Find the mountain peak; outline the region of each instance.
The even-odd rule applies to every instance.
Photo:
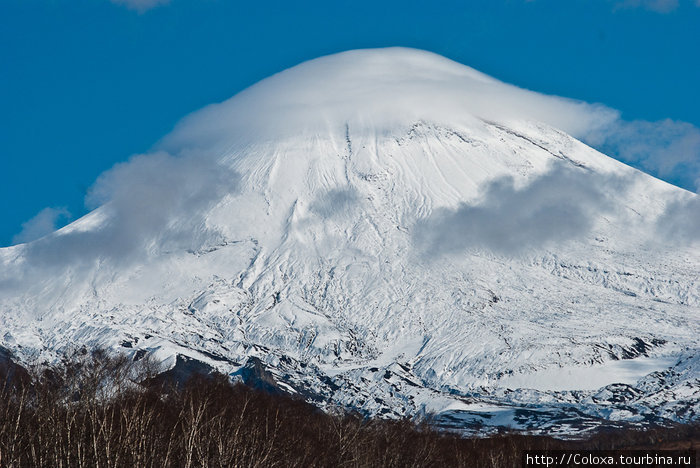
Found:
[[[532,92],[499,81],[474,69],[433,53],[409,48],[390,48],[351,50],[311,60],[281,72],[261,81],[222,103],[211,105],[186,117],[162,143],[163,148],[173,151],[194,147],[198,148],[227,147],[234,143],[254,143],[306,133],[313,134],[348,126],[356,133],[382,133],[420,121],[427,121],[447,125],[474,125],[475,118],[504,123],[516,120],[538,121],[552,125],[575,136],[591,126],[595,119],[607,120],[611,116],[609,111],[577,101]]]
[[[402,416],[433,410],[458,425],[501,424],[522,428],[550,426],[571,432],[571,408],[582,414],[581,431],[600,418],[656,421],[693,419],[698,411],[697,359],[700,256],[697,251],[672,252],[648,228],[681,192],[593,150],[560,130],[589,127],[596,110],[576,102],[515,88],[432,53],[393,48],[347,52],[310,61],[268,78],[224,102],[206,108],[184,119],[153,153],[137,156],[105,173],[92,190],[100,209],[50,236],[0,252],[0,344],[26,362],[50,361],[80,345],[151,355],[167,367],[183,354],[236,377],[248,362],[265,369],[282,388],[367,412]],[[639,386],[622,400],[611,383]]]

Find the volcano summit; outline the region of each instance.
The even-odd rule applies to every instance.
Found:
[[[351,51],[310,61],[268,78],[228,100],[189,115],[149,153],[136,156],[101,175],[89,195],[92,213],[41,239],[0,250],[0,344],[23,363],[51,362],[72,349],[101,347],[140,356],[150,353],[167,368],[195,360],[252,383],[262,380],[280,390],[305,396],[320,406],[342,405],[370,414],[397,416],[433,412],[442,426],[465,430],[486,425],[555,433],[573,433],[606,424],[696,420],[700,405],[700,254],[697,246],[674,237],[678,208],[698,203],[697,196],[640,172],[594,150],[576,139],[593,132],[617,116],[606,108],[519,89],[427,51],[395,48]]]

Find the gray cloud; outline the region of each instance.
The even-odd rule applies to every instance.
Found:
[[[161,5],[167,4],[171,0],[110,0],[113,4],[121,5],[133,10],[137,11],[141,13],[154,8]]]
[[[657,221],[656,226],[656,231],[660,238],[667,242],[684,245],[695,243],[700,241],[700,195],[695,196],[681,200],[677,200],[669,204],[666,210]]]
[[[429,258],[438,255],[453,253],[473,248],[490,250],[500,254],[512,255],[583,237],[589,232],[598,216],[613,207],[602,187],[612,183],[614,188],[625,189],[622,182],[603,177],[593,177],[587,172],[558,165],[552,170],[536,179],[523,188],[516,188],[514,181],[511,177],[498,179],[485,186],[482,191],[483,197],[474,205],[463,204],[455,209],[441,209],[416,224],[414,230],[414,245]]]
[[[332,189],[316,199],[309,209],[324,218],[329,218],[347,213],[356,205],[359,199],[357,192],[353,189]]]
[[[26,254],[29,261],[39,267],[69,265],[107,259],[116,262],[126,262],[146,256],[155,251],[168,251],[178,248],[195,250],[218,235],[206,224],[206,217],[210,208],[226,194],[238,190],[239,175],[209,158],[191,155],[175,157],[163,152],[149,154],[134,156],[127,162],[119,164],[100,176],[90,191],[87,202],[91,206],[100,206],[96,214],[104,218],[95,226],[74,229],[40,239],[26,246]]]
[[[700,177],[700,129],[689,123],[667,119],[658,122],[640,121],[625,121],[619,119],[604,127],[596,129],[585,136],[584,140],[609,155],[662,179],[669,180],[688,189],[696,188]]]
[[[30,242],[36,240],[55,231],[60,220],[66,220],[70,218],[70,213],[64,208],[53,208],[49,207],[43,209],[35,216],[26,222],[22,224],[22,230],[12,238],[12,243],[15,244]]]

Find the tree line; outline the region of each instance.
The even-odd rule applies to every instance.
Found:
[[[155,367],[145,358],[138,361],[97,351],[66,359],[59,365],[28,370],[6,363],[0,371],[0,467],[50,467],[71,468],[154,467],[504,467],[520,466],[523,451],[529,449],[562,449],[579,447],[606,449],[656,447],[695,444],[700,440],[698,425],[690,425],[642,430],[629,429],[594,435],[585,440],[575,441],[517,434],[467,438],[437,430],[426,421],[373,419],[348,411],[324,412],[298,398],[267,393],[230,381],[224,374],[196,375],[180,386],[157,379]]]

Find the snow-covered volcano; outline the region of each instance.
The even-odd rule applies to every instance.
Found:
[[[696,202],[696,196],[623,165],[570,137],[610,117],[603,108],[518,89],[432,53],[397,48],[346,52],[305,63],[271,77],[224,102],[188,116],[148,154],[137,156],[102,175],[90,197],[99,208],[46,238],[0,250],[0,344],[24,362],[43,362],[81,347],[105,347],[139,356],[150,352],[171,366],[183,355],[249,380],[262,372],[281,389],[307,396],[322,406],[340,404],[378,415],[403,415],[434,411],[443,425],[464,428],[480,424],[568,432],[609,421],[694,420],[700,410],[700,252],[692,246],[666,243],[670,207]]]

